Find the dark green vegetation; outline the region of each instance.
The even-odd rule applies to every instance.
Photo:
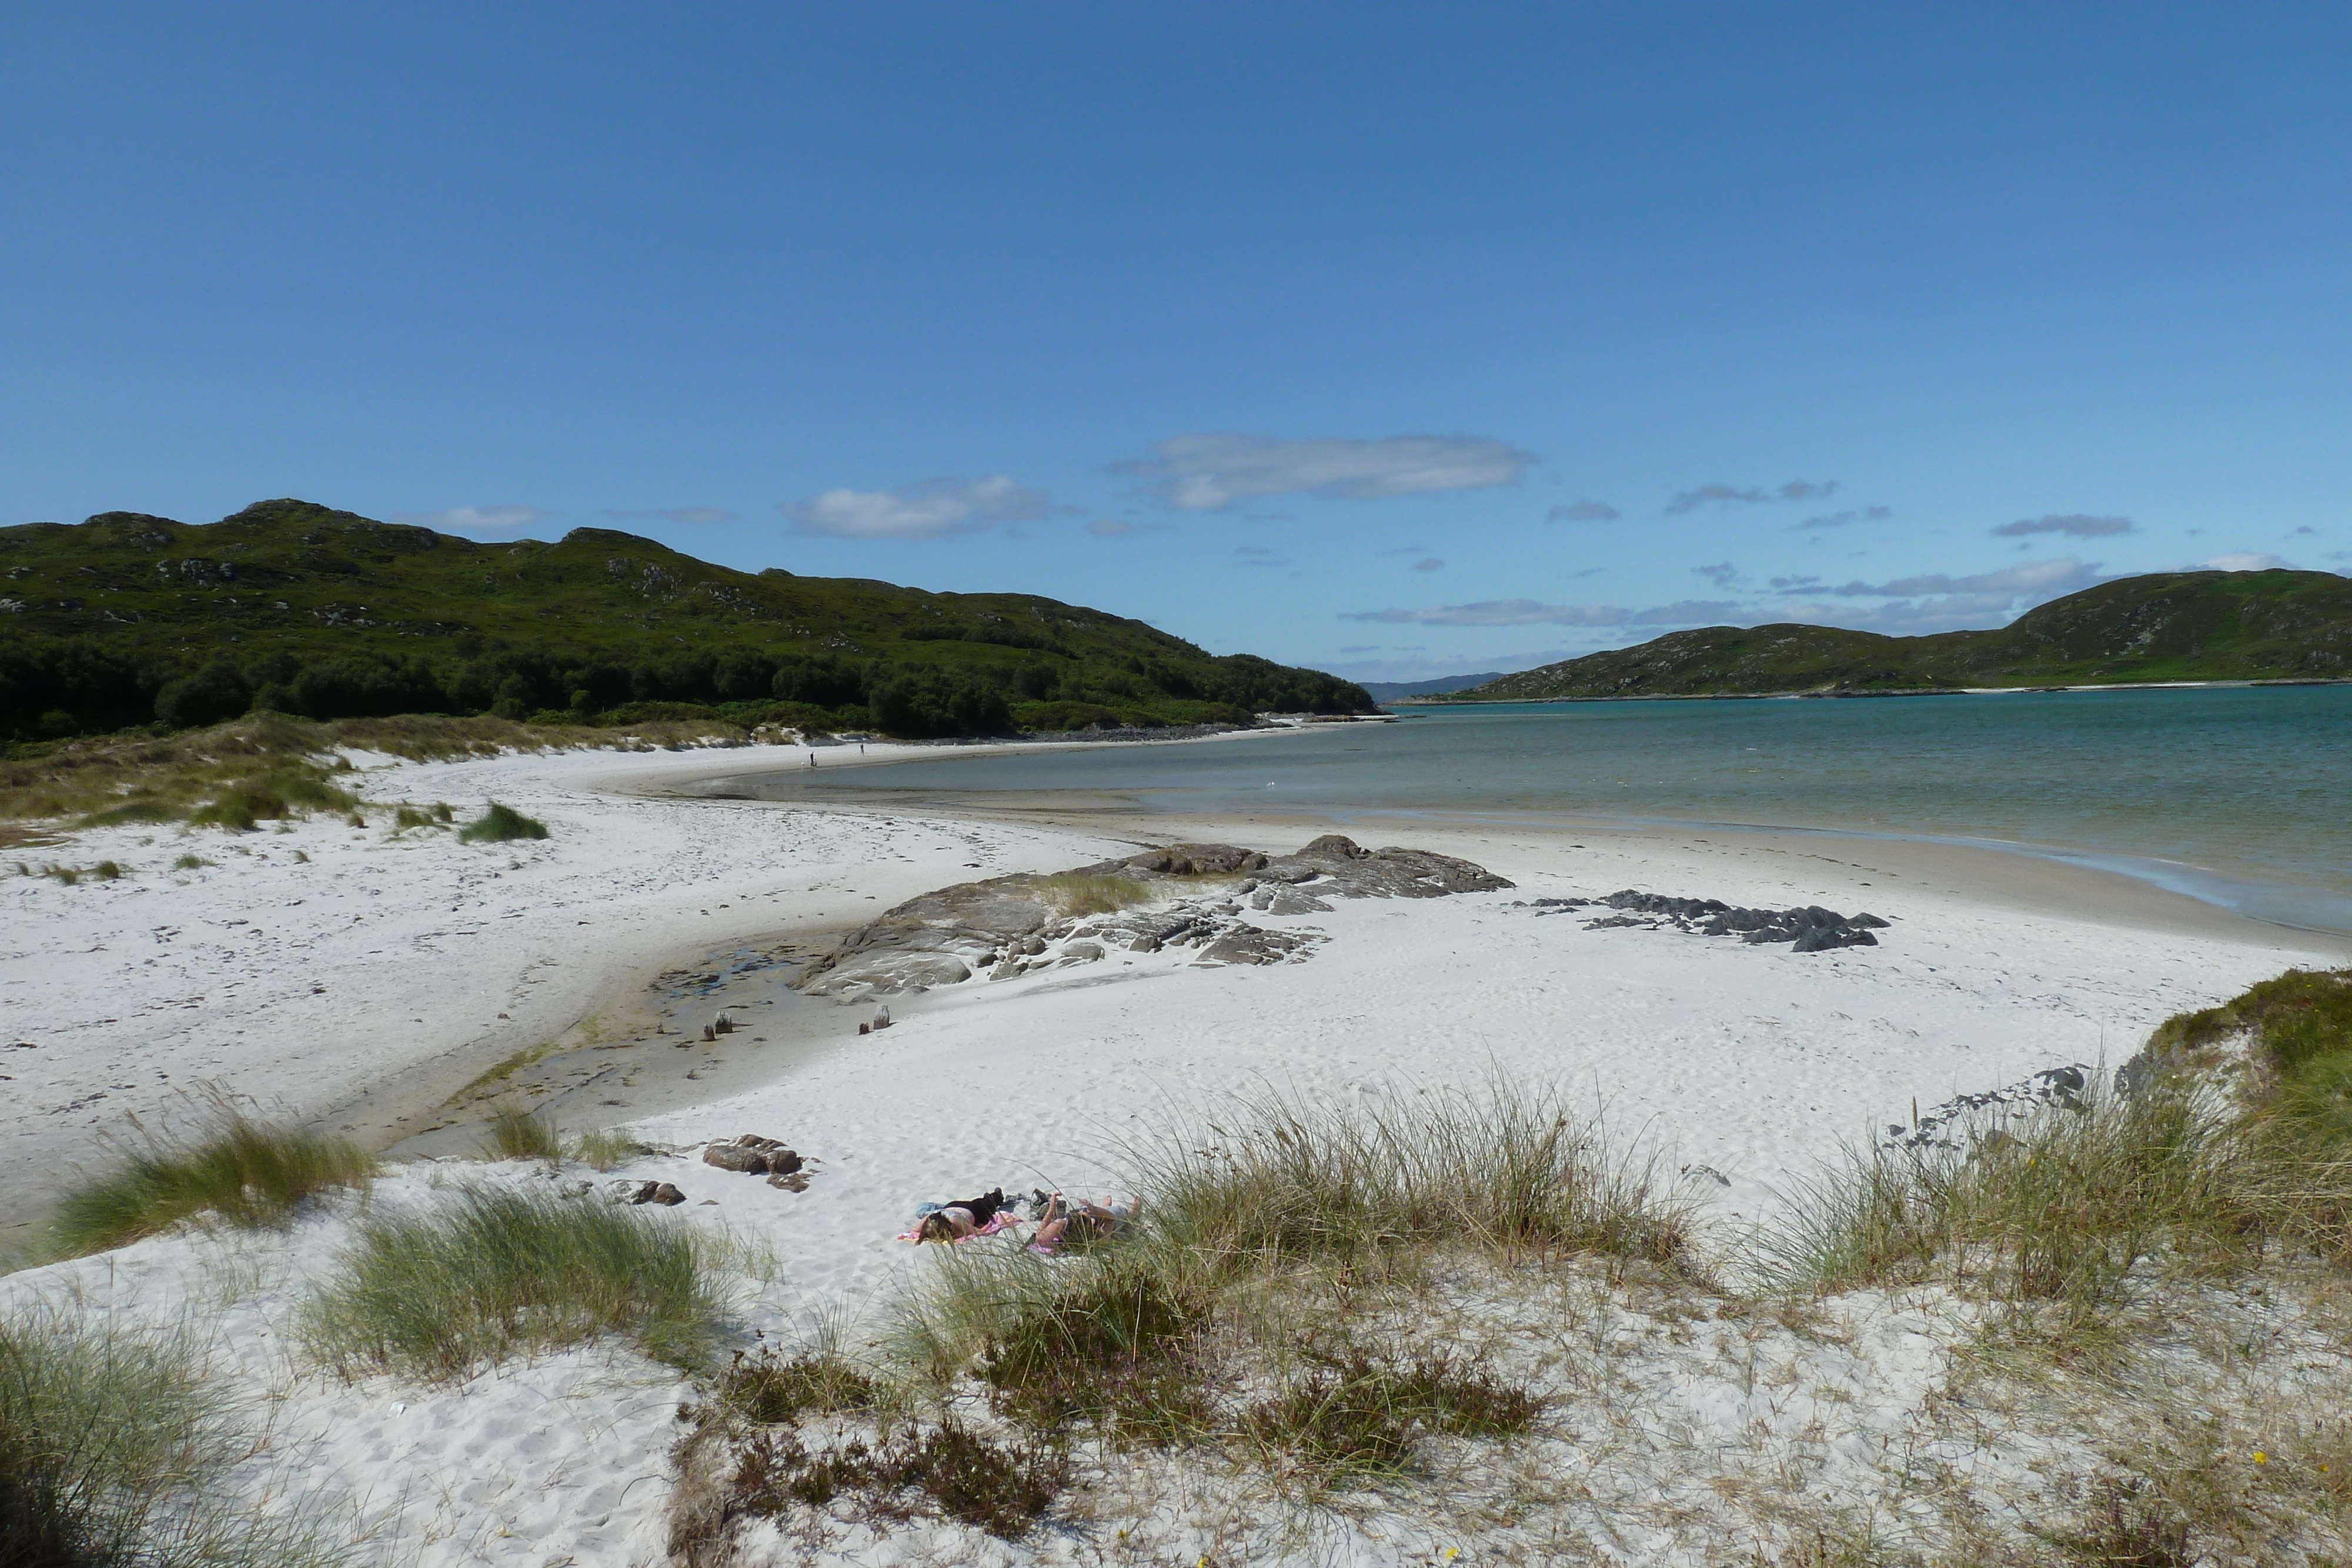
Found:
[[[224,1479],[253,1446],[253,1437],[236,1430],[219,1388],[207,1384],[191,1349],[173,1340],[132,1335],[40,1314],[0,1322],[0,1563],[15,1568],[319,1568],[349,1555],[327,1550],[298,1510],[268,1519],[240,1510]]]
[[[1907,637],[1791,623],[1698,629],[1501,677],[1438,702],[1798,692],[1877,692],[1972,686],[2010,686],[2199,680],[2352,678],[2352,580],[2331,573],[2278,570],[2252,572],[2203,571],[2137,576],[2105,583],[2032,609],[2004,629]]]
[[[521,814],[500,803],[491,801],[481,818],[467,825],[457,835],[462,841],[508,841],[520,840],[545,840],[549,834],[543,823]]]
[[[50,1224],[50,1249],[59,1257],[75,1257],[127,1244],[202,1215],[246,1228],[284,1226],[303,1198],[332,1188],[363,1185],[374,1166],[364,1151],[343,1138],[256,1123],[233,1107],[222,1105],[203,1135],[184,1140],[152,1134],[124,1146],[115,1165],[79,1180],[62,1194]]]
[[[648,1355],[686,1368],[701,1363],[719,1309],[709,1275],[708,1243],[683,1223],[593,1200],[489,1190],[464,1192],[425,1212],[368,1220],[342,1268],[342,1281],[314,1300],[305,1324],[306,1338],[319,1358],[348,1374],[382,1369],[427,1379],[447,1378],[518,1353],[579,1343],[608,1332],[633,1339]]]
[[[733,571],[622,532],[579,528],[556,543],[485,544],[290,500],[263,502],[208,527],[130,513],[0,528],[0,739],[51,738],[155,724],[175,728],[210,725],[260,708],[322,719],[425,713],[603,722],[719,717],[923,737],[1245,719],[1257,710],[1360,712],[1370,701],[1356,685],[1247,655],[1218,656],[1134,621],[1025,594],[937,594],[877,581]]]

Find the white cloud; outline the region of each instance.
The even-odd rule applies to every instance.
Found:
[[[2196,563],[2198,568],[2224,571],[2255,571],[2288,568],[2290,563],[2278,556],[2259,552],[2225,552]]]
[[[1732,561],[1696,567],[1691,571],[1720,591],[1732,591],[1747,580]]]
[[[1241,434],[1197,433],[1176,436],[1157,444],[1153,457],[1115,465],[1114,471],[1135,476],[1163,504],[1180,510],[1223,510],[1254,498],[1302,494],[1327,498],[1367,500],[1517,484],[1535,455],[1493,439],[1471,436],[1404,435],[1371,440],[1344,438],[1291,439]]]
[[[2021,519],[1990,529],[1993,536],[2012,538],[2053,533],[2081,538],[2102,537],[2135,532],[2134,521],[2127,517],[2073,514],[2045,516],[2038,518]]]
[[[1825,498],[1839,488],[1838,481],[1811,482],[1796,478],[1771,488],[1759,487],[1738,488],[1719,483],[1708,483],[1695,489],[1676,493],[1663,510],[1668,515],[1681,515],[1708,505],[1749,504]]]
[[[511,504],[483,507],[461,507],[433,513],[394,513],[393,521],[471,537],[489,535],[519,537],[541,525],[559,518],[560,514],[527,505]]]
[[[1822,591],[1843,597],[1915,598],[1928,595],[1970,594],[1997,597],[2004,601],[2028,597],[2037,601],[2078,591],[2105,580],[2098,571],[2098,563],[2084,563],[2072,557],[2026,563],[1992,572],[1956,578],[1946,574],[1928,574],[1876,584],[1856,581]]]
[[[1097,518],[1086,524],[1086,531],[1097,537],[1111,538],[1123,538],[1151,531],[1172,531],[1173,525],[1157,522],[1141,523],[1118,518]]]
[[[898,488],[870,491],[832,489],[780,508],[803,532],[860,539],[934,539],[1042,518],[1053,509],[1048,495],[998,474],[976,478],[941,477]]]
[[[1790,531],[1818,531],[1844,528],[1858,522],[1885,520],[1892,517],[1892,509],[1885,506],[1873,506],[1856,510],[1846,510],[1809,518],[1801,523],[1792,525]]]
[[[741,515],[725,508],[707,507],[685,507],[669,508],[633,509],[604,509],[599,515],[606,519],[624,522],[658,521],[688,526],[711,526],[743,521]]]
[[[1570,504],[1555,505],[1547,514],[1546,522],[1610,521],[1617,519],[1621,515],[1617,509],[1608,504],[1595,500],[1584,499]]]

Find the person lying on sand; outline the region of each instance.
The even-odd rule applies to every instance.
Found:
[[[1071,1201],[1058,1192],[1053,1194],[1032,1245],[1033,1249],[1049,1253],[1058,1251],[1066,1242],[1106,1238],[1139,1213],[1140,1197],[1130,1197],[1125,1200],[1108,1198],[1100,1205],[1082,1199]]]
[[[998,1214],[1010,1207],[1001,1186],[975,1198],[950,1202],[920,1217],[914,1233],[918,1241],[953,1241],[986,1229]]]

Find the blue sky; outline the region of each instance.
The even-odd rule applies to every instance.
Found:
[[[0,523],[135,508],[201,522],[280,494],[493,538],[617,526],[733,565],[1049,595],[1142,618],[1202,643],[1386,679],[1527,664],[1702,623],[1801,619],[1901,632],[1987,625],[2104,576],[2210,562],[2352,570],[2352,9],[2338,5],[1092,5],[14,6],[0,27]]]

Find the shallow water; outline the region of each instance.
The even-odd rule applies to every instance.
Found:
[[[760,794],[854,788],[861,792],[1077,791],[1188,813],[1277,810],[1347,819],[1402,814],[1566,814],[1587,820],[1808,829],[1989,843],[2121,870],[2271,922],[2352,933],[2352,685],[2042,693],[1853,700],[1640,701],[1414,710],[1402,722],[1181,747],[1119,746],[761,777]]]

